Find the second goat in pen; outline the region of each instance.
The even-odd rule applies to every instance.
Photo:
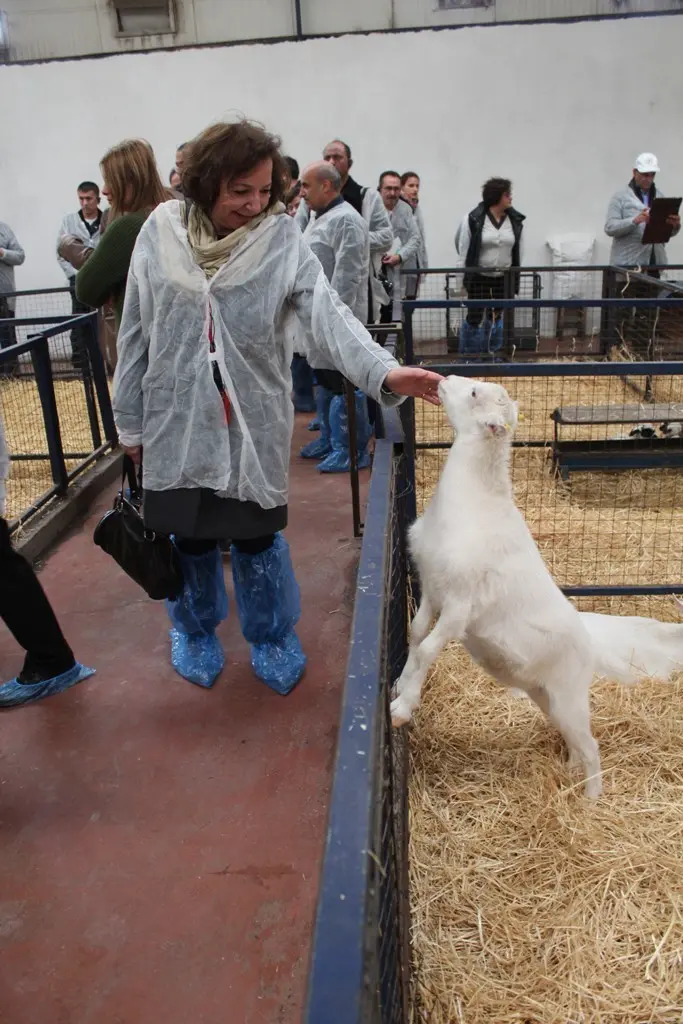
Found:
[[[439,385],[439,396],[457,436],[431,502],[409,531],[409,544],[420,578],[423,597],[412,625],[409,655],[390,708],[394,726],[408,722],[417,706],[427,671],[448,641],[460,640],[473,658],[500,683],[528,694],[561,732],[569,749],[570,762],[583,768],[586,796],[597,799],[602,789],[599,750],[590,725],[589,690],[596,674],[628,685],[651,676],[666,678],[683,666],[683,624],[663,623],[652,619],[580,613],[555,584],[521,514],[515,505],[510,472],[511,441],[517,421],[517,405],[502,386],[451,375]]]

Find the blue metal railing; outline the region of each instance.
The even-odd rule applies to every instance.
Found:
[[[394,517],[404,484],[397,470],[397,453],[403,438],[397,411],[384,411],[384,438],[377,440],[356,590],[355,604],[316,921],[308,989],[307,1024],[364,1024],[368,1021],[401,1022],[407,1018],[409,970],[407,959],[407,896],[404,900],[408,860],[399,838],[394,835],[394,855],[401,863],[383,863],[389,856],[381,838],[393,825],[394,808],[387,799],[381,769],[392,772],[391,751],[387,752],[388,688],[407,642],[407,620],[390,641],[392,600],[406,602],[403,528]],[[378,905],[389,880],[397,896],[389,914],[383,913],[382,921],[389,919],[389,934],[380,934]],[[391,956],[383,955],[382,943],[390,944]]]

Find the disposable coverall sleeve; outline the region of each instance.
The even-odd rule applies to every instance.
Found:
[[[623,203],[620,195],[617,193],[612,198],[609,205],[607,213],[607,217],[604,230],[609,237],[622,237],[631,234],[640,235],[639,226],[635,224],[632,216],[623,217]]]
[[[344,304],[353,308],[363,285],[367,294],[366,232],[361,221],[357,219],[356,223],[346,218],[340,225],[339,235],[335,245],[336,258],[334,271],[330,283]]]
[[[376,190],[367,189],[363,201],[363,216],[369,226],[370,240],[370,255],[386,253],[391,247],[394,235],[390,219],[380,195]]]
[[[456,231],[454,242],[456,250],[459,258],[457,264],[459,266],[465,266],[466,259],[470,244],[471,238],[469,226],[469,218],[467,214],[463,219]]]
[[[402,398],[382,392],[382,385],[389,371],[399,367],[397,361],[387,352],[374,342],[365,328],[342,302],[327,280],[320,262],[302,237],[300,244],[298,269],[290,296],[290,302],[304,329],[308,350],[305,354],[311,364],[320,369],[336,369],[365,393],[385,405],[399,404]]]
[[[143,315],[138,277],[144,274],[144,263],[141,259],[138,266],[131,265],[128,277],[121,322],[117,340],[118,359],[114,377],[113,398],[113,411],[120,442],[128,448],[142,444],[143,399],[142,382],[148,367],[149,327],[143,321]]]
[[[6,240],[4,244],[0,246],[3,250],[3,254],[0,258],[0,261],[8,265],[18,266],[24,263],[25,257],[25,253],[18,241],[12,230],[8,226],[6,234]]]
[[[420,235],[420,248],[419,252],[420,256],[420,265],[421,269],[428,269],[428,255],[426,241],[426,232],[424,218],[422,210],[418,205],[415,217]]]
[[[66,217],[62,220],[56,242],[57,260],[60,266],[68,279],[75,277],[76,271],[70,262],[59,253],[60,246],[65,236],[69,236],[73,233],[69,229],[68,218]]]
[[[420,248],[421,240],[419,229],[414,216],[410,211],[406,211],[408,216],[405,219],[405,229],[401,231],[404,237],[401,240],[401,246],[397,253],[400,257],[403,264],[415,256],[418,252]]]
[[[302,199],[294,216],[294,221],[303,233],[307,227],[310,217],[310,210],[306,202],[306,200]]]

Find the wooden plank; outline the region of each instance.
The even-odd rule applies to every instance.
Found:
[[[683,422],[683,403],[642,403],[634,404],[591,406],[572,406],[556,408],[550,416],[559,424],[574,425],[621,423],[640,423]]]

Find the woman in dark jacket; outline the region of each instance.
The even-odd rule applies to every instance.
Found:
[[[505,294],[505,271],[521,266],[522,230],[525,217],[512,207],[512,184],[508,179],[491,178],[483,186],[481,203],[465,217],[456,234],[454,245],[465,265],[464,286],[470,299],[503,299]],[[460,328],[460,353],[493,352],[500,350],[503,344],[503,310],[472,307]]]

